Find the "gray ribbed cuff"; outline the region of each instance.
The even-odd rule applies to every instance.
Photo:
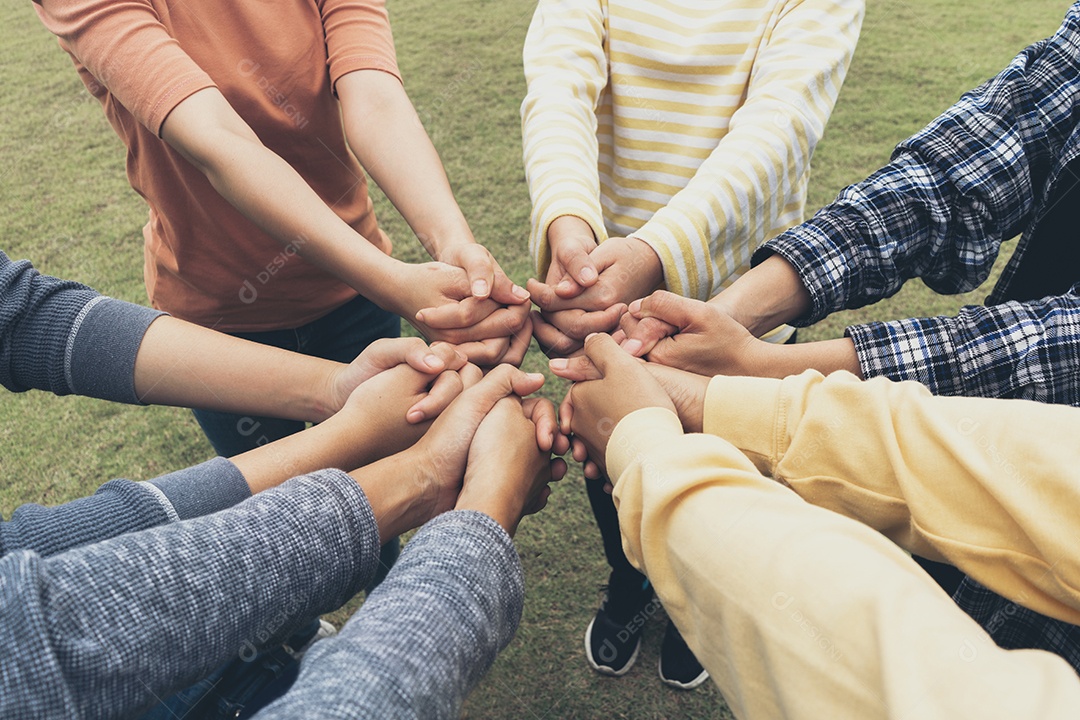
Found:
[[[147,482],[160,491],[180,520],[203,516],[231,507],[251,497],[250,487],[241,473],[230,460],[219,457],[200,464],[156,478]]]
[[[138,305],[103,297],[92,302],[81,314],[72,328],[65,357],[65,370],[71,390],[76,394],[130,404],[141,404],[135,392],[134,373],[135,360],[143,338],[150,324],[165,313]]]

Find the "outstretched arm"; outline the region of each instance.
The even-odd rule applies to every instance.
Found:
[[[0,384],[12,390],[42,389],[61,395],[78,394],[121,402],[177,405],[316,421],[324,420],[342,407],[352,391],[364,381],[403,362],[433,378],[446,369],[457,370],[464,361],[450,345],[429,347],[420,339],[405,339],[374,343],[349,366],[235,338],[135,305],[105,297],[80,284],[39,274],[28,261],[13,262],[0,251]],[[436,397],[408,410],[410,422],[432,417],[441,407]]]
[[[737,448],[717,437],[683,434],[674,415],[652,407],[628,416],[612,433],[607,453],[627,556],[649,577],[666,609],[739,717],[890,719],[911,716],[939,720],[970,714],[1003,720],[1014,716],[1067,718],[1080,698],[1075,672],[1062,658],[1043,651],[1005,651],[947,597],[911,559],[890,540],[866,525],[803,501],[795,492],[761,473]]]
[[[457,718],[463,701],[514,635],[521,613],[524,587],[520,563],[510,538],[522,515],[543,506],[548,481],[562,475],[561,459],[549,466],[555,410],[547,401],[529,400],[523,404],[513,396],[499,401],[478,426],[468,452],[470,460],[456,508],[428,522],[410,542],[388,577],[336,637],[312,650],[292,691],[258,717],[294,717],[317,708],[321,717],[394,717]]]
[[[24,550],[0,560],[6,595],[2,620],[11,637],[20,636],[20,652],[7,654],[0,696],[0,714],[17,717],[31,707],[42,717],[126,717],[194,682],[239,653],[242,658],[282,640],[308,619],[339,607],[363,587],[377,568],[379,541],[375,520],[377,508],[350,476],[333,470],[300,478],[221,513],[121,536],[45,559]]]

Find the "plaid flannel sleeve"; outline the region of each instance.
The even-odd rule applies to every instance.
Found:
[[[989,307],[969,306],[962,308],[957,316],[879,322],[847,328],[846,335],[853,339],[864,377],[884,376],[897,380],[916,380],[930,388],[935,394],[1019,398],[1062,404],[1080,405],[1080,287],[1079,283],[1066,294],[1031,302],[1009,302]]]
[[[1080,86],[1080,5],[1076,3],[1055,35],[1024,50],[1000,74],[962,99],[923,130],[897,147],[890,163],[860,183],[849,187],[812,219],[764,244],[754,255],[754,265],[777,253],[796,268],[813,301],[809,312],[791,324],[808,325],[840,309],[861,307],[895,294],[907,279],[919,277],[938,293],[968,292],[986,281],[1003,240],[1019,234],[1033,219],[1054,162],[1078,124],[1073,100]],[[988,308],[965,308],[957,318],[929,318],[849,328],[865,374],[920,380],[936,392],[1039,398],[1076,390],[1064,387],[1061,370],[1075,361],[1080,319],[1075,293],[1060,298]],[[1041,383],[1052,376],[1060,390]]]

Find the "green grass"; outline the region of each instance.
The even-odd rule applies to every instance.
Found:
[[[44,272],[80,280],[112,296],[145,303],[141,277],[144,205],[126,184],[122,147],[73,72],[70,61],[36,19],[30,2],[0,3],[0,199],[0,244],[11,256],[31,258]],[[519,51],[533,7],[533,0],[389,0],[399,54],[408,89],[442,155],[459,200],[476,233],[517,281],[524,281],[531,269],[525,248],[530,207],[521,164],[518,106],[524,91]],[[861,43],[834,116],[815,157],[809,204],[814,209],[885,162],[894,144],[924,125],[963,93],[991,76],[1025,45],[1053,33],[1069,4],[1063,0],[953,2],[949,0],[870,0]],[[465,715],[476,718],[730,718],[719,692],[708,686],[686,695],[663,690],[654,675],[662,622],[650,622],[640,664],[624,679],[602,679],[587,669],[581,651],[583,630],[596,604],[606,565],[577,472],[560,485],[545,513],[524,523],[517,539],[527,576],[528,598],[519,634],[468,703]],[[79,398],[2,394],[0,401],[0,512],[6,515],[23,502],[59,503],[91,493],[103,480],[117,476],[141,479],[207,459],[211,452],[188,411],[115,406]],[[988,289],[957,297],[938,297],[916,282],[894,298],[872,308],[840,314],[803,333],[803,340],[837,337],[847,324],[869,320],[951,313],[963,303],[979,302]],[[420,259],[421,254],[401,218],[379,197],[379,215],[403,259]],[[535,348],[526,362],[529,370],[544,367]],[[563,386],[552,381],[547,394],[557,398]]]

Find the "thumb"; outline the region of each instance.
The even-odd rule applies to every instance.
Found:
[[[596,266],[587,249],[581,246],[573,246],[566,251],[560,260],[572,279],[583,288],[592,286],[597,281],[599,276]]]
[[[676,327],[680,330],[684,330],[694,323],[698,317],[699,306],[705,306],[702,302],[675,294],[668,291],[660,290],[645,298],[632,303],[629,310],[634,317],[640,320],[646,318],[656,318]]]
[[[595,333],[586,338],[584,348],[585,354],[595,367],[599,370],[603,377],[628,369],[634,369],[638,361],[620,347],[611,336],[605,333]]]
[[[495,279],[495,260],[486,249],[479,244],[463,249],[461,260],[461,266],[466,273],[473,298],[485,299],[491,294]]]

